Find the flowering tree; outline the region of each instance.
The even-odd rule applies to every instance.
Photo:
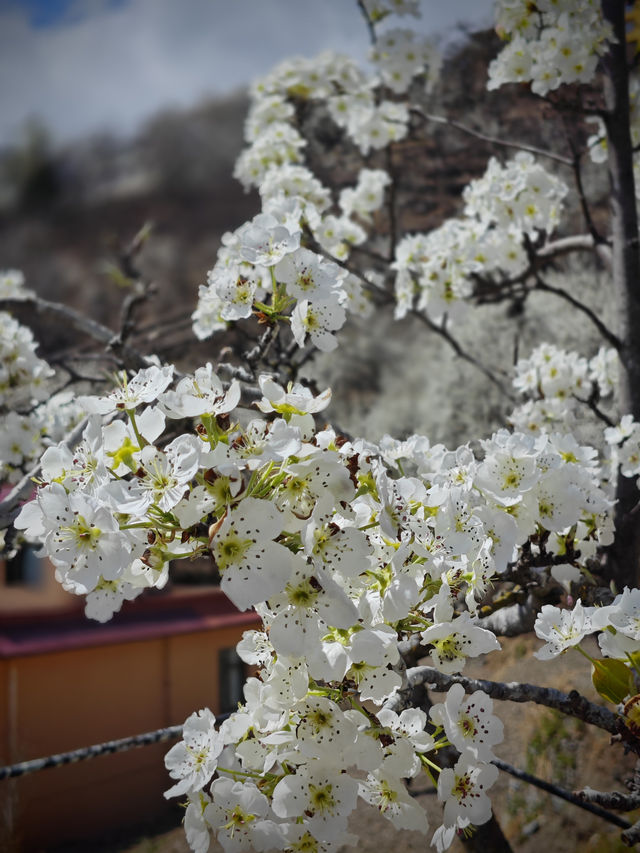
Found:
[[[490,90],[515,82],[548,102],[572,127],[570,154],[494,139],[498,154],[464,191],[462,213],[427,233],[402,233],[398,225],[396,147],[449,120],[429,113],[424,94],[437,86],[439,60],[433,45],[395,18],[419,16],[418,0],[358,0],[371,37],[371,74],[336,54],[284,63],[255,85],[236,177],[261,193],[262,213],[225,237],[193,316],[196,337],[204,340],[232,327],[260,328],[250,347],[185,375],[128,345],[134,296],[125,305],[119,334],[28,291],[18,272],[0,278],[0,295],[7,310],[20,301],[53,313],[108,346],[120,363],[116,386],[98,393],[90,377],[71,373],[53,397],[54,370],[38,356],[31,332],[4,313],[0,338],[2,428],[0,454],[10,490],[0,505],[8,550],[21,538],[41,543],[65,589],[86,597],[87,616],[103,621],[149,587],[164,587],[172,562],[206,555],[220,574],[222,589],[239,609],[256,608],[264,629],[246,633],[237,652],[257,673],[246,682],[244,703],[220,726],[207,708],[191,715],[165,763],[175,783],[165,795],[188,798],[184,827],[192,849],[205,853],[214,834],[225,850],[332,851],[346,842],[348,819],[360,797],[399,827],[428,832],[426,816],[403,782],[425,772],[443,804],[443,820],[430,836],[438,851],[492,820],[489,790],[499,774],[493,750],[503,738],[491,697],[551,706],[613,734],[639,756],[640,592],[636,587],[640,556],[637,477],[640,472],[640,278],[634,171],[640,139],[639,80],[631,73],[624,4],[618,0],[497,0],[495,25],[506,44],[489,68]],[[499,432],[451,450],[420,435],[372,442],[317,425],[332,397],[298,381],[300,368],[316,352],[336,351],[347,318],[394,302],[397,319],[411,312],[496,384],[501,381],[458,345],[454,330],[480,301],[524,302],[531,289],[547,290],[568,301],[602,336],[602,347],[591,358],[544,343],[516,363],[512,386],[522,399]],[[551,660],[597,632],[601,656],[592,660],[594,686],[611,707],[530,685],[472,681],[460,675],[466,660],[500,648],[498,636],[532,629],[545,641],[536,656]],[[615,329],[569,291],[546,284],[545,272],[574,253],[586,254],[607,269],[618,309]],[[586,160],[609,170],[611,210],[605,227],[596,223],[582,178]],[[316,143],[318,127],[330,127],[340,151],[359,165],[355,181],[334,184]],[[584,790],[582,799],[628,811],[640,805],[637,787],[628,796]],[[570,196],[570,180],[587,227],[583,234],[563,227],[563,210]],[[432,704],[425,686],[447,692],[443,703]],[[510,849],[495,825],[491,850]],[[622,834],[629,845],[640,840],[640,825]],[[588,413],[592,447],[580,435]],[[38,494],[20,508],[35,478]],[[451,121],[462,133],[483,134]]]

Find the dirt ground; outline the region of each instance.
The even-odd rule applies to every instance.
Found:
[[[505,727],[505,740],[496,750],[498,758],[573,791],[588,785],[601,790],[625,790],[623,781],[632,774],[633,756],[625,756],[620,745],[610,745],[608,735],[539,707],[501,702],[495,705]],[[620,842],[618,829],[599,818],[502,773],[493,790],[494,811],[515,853],[620,853],[629,849]],[[482,661],[470,661],[464,671],[468,676],[503,681],[526,681],[567,691],[574,687],[590,699],[596,698],[590,679],[590,666],[579,654],[570,652],[552,662],[541,662],[532,657],[532,651],[541,644],[533,635],[502,641],[504,652],[492,654]],[[352,817],[351,829],[361,837],[358,847],[344,847],[340,853],[427,853],[429,839],[415,832],[399,832],[373,809],[363,804]],[[118,848],[119,853],[189,853],[181,827]],[[431,828],[440,824],[440,808],[434,793],[426,791],[416,796],[427,811]],[[465,848],[457,840],[452,847],[453,853],[461,853]],[[219,853],[219,846],[213,843],[209,853]],[[417,791],[427,788],[421,782],[415,785]],[[640,815],[627,815],[632,821]]]

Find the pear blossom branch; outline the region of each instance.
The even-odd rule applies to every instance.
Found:
[[[596,705],[574,690],[567,694],[553,688],[546,688],[526,683],[514,682],[507,683],[478,679],[473,679],[458,675],[445,675],[433,667],[419,666],[408,669],[406,673],[407,684],[410,688],[419,683],[431,683],[437,691],[444,692],[454,684],[461,683],[467,692],[482,690],[495,699],[520,703],[531,702],[557,710],[569,716],[575,717],[604,730],[615,736],[624,738],[627,746],[636,754],[640,754],[640,745],[627,729],[619,716],[606,708]]]
[[[524,151],[544,157],[567,166],[573,166],[572,159],[538,147],[524,143],[502,139],[485,134],[455,120],[427,113],[413,106],[409,112],[426,122],[431,122],[452,127],[473,137],[494,145]]]

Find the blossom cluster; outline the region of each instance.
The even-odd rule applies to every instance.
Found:
[[[579,598],[571,610],[563,609],[550,605],[544,605],[539,613],[534,626],[537,636],[546,642],[534,655],[542,660],[552,659],[572,648],[579,647],[584,637],[597,633],[599,649],[603,658],[616,662],[615,668],[592,659],[595,672],[615,676],[615,680],[609,682],[602,693],[608,699],[621,703],[630,697],[636,700],[627,704],[632,706],[637,703],[637,688],[636,684],[638,657],[640,650],[640,590],[625,587],[622,593],[618,594],[610,605],[595,607],[585,607]],[[631,724],[639,731],[637,714],[629,715],[626,705],[623,714],[631,717]],[[593,683],[598,687],[604,685],[595,678]]]
[[[533,92],[542,96],[564,84],[585,83],[592,79],[600,59],[613,39],[612,27],[604,20],[599,0],[577,0],[571,3],[559,3],[554,0],[538,0],[534,3],[523,0],[498,0],[496,7],[496,30],[509,42],[489,66],[489,89],[495,89],[506,83],[530,83]]]
[[[626,477],[640,476],[640,424],[634,420],[632,415],[627,414],[623,416],[617,426],[605,429],[604,436],[612,455],[612,464],[619,469],[621,474]]]
[[[464,217],[446,220],[443,225],[427,234],[409,235],[398,242],[393,266],[396,271],[396,317],[401,318],[412,308],[426,313],[436,322],[446,315],[455,321],[467,311],[469,298],[473,292],[472,276],[497,274],[517,275],[527,268],[528,260],[524,244],[526,238],[535,239],[539,232],[552,233],[559,219],[562,201],[568,190],[565,184],[538,164],[530,153],[520,152],[503,166],[495,158],[491,159],[484,175],[467,186],[463,194],[465,202]]]
[[[71,393],[52,395],[50,380],[54,373],[50,365],[36,354],[37,344],[31,331],[3,310],[0,314],[0,431],[0,472],[3,480],[16,481],[24,472],[25,467],[34,465],[44,449],[46,440],[60,441],[70,423],[79,418],[79,408],[73,402]],[[23,273],[14,270],[0,272],[0,299],[23,300],[29,297],[29,291],[25,288]]]
[[[374,213],[383,205],[390,174],[379,168],[362,168],[354,185],[344,186],[335,196],[305,165],[304,154],[307,142],[302,133],[300,110],[307,102],[325,110],[338,129],[365,155],[405,136],[408,129],[409,112],[406,104],[383,96],[386,89],[401,95],[415,78],[424,76],[429,86],[435,81],[440,62],[432,45],[409,30],[394,28],[381,34],[370,54],[378,73],[370,77],[349,58],[327,53],[313,59],[289,59],[252,86],[252,101],[244,130],[248,146],[240,155],[234,173],[246,188],[257,187],[262,198],[262,212],[252,224],[226,236],[206,285],[201,287],[198,306],[193,316],[195,332],[201,339],[225,328],[228,322],[266,311],[273,321],[290,322],[294,338],[301,347],[308,340],[320,349],[334,348],[333,333],[346,321],[345,309],[366,315],[369,307],[359,279],[326,264],[320,279],[333,278],[333,286],[297,288],[281,274],[283,265],[290,279],[292,266],[305,269],[296,276],[315,276],[323,254],[345,262],[352,249],[366,241]],[[377,23],[391,14],[417,14],[417,3],[396,0],[371,4],[366,10]],[[251,243],[274,244],[269,253],[251,251]],[[321,253],[312,260],[311,251]]]
[[[577,412],[591,399],[606,400],[611,399],[616,386],[619,361],[616,349],[601,347],[596,355],[589,359],[545,342],[535,348],[528,358],[521,358],[515,366],[513,385],[517,392],[527,397],[527,401],[512,411],[508,419],[518,430],[535,434],[552,431],[570,431],[575,428]]]
[[[436,82],[440,67],[440,58],[431,42],[424,37],[419,36],[411,29],[394,28],[381,35],[370,52],[369,57],[378,69],[382,83],[398,95],[407,92],[413,79],[426,71],[427,75],[427,87],[429,88]]]
[[[354,285],[349,289],[348,274],[334,263],[315,252],[301,246],[300,207],[276,203],[232,234],[226,234],[215,267],[209,272],[207,288],[201,288],[199,305],[194,315],[196,335],[203,338],[226,326],[227,322],[246,318],[259,311],[275,322],[287,320],[290,324],[292,335],[298,346],[303,347],[308,340],[321,351],[330,351],[338,345],[333,333],[344,325],[346,318],[345,308],[354,292]],[[266,304],[267,293],[271,300]]]
[[[435,734],[426,734],[423,712],[384,709],[402,685],[397,640],[416,633],[442,672],[460,672],[467,658],[500,648],[494,634],[482,626],[477,607],[494,579],[508,568],[525,542],[533,549],[545,530],[550,563],[570,560],[576,572],[601,541],[611,503],[600,488],[594,454],[559,435],[532,436],[501,430],[483,443],[480,460],[466,445],[452,452],[418,435],[400,443],[387,436],[378,446],[361,440],[347,441],[329,427],[317,432],[312,418],[329,404],[329,392],[315,397],[302,386],[284,388],[268,375],[261,376],[257,418],[244,415],[237,381],[225,388],[209,364],[174,383],[172,366],[151,365],[132,376],[120,375],[117,387],[102,396],[79,399],[90,418],[78,447],[52,446],[42,455],[42,486],[16,519],[16,526],[41,544],[64,588],[87,597],[87,614],[102,621],[147,587],[165,585],[171,561],[207,554],[220,572],[222,589],[239,609],[255,608],[265,627],[245,636],[238,653],[260,671],[245,687],[245,702],[217,732],[207,711],[186,722],[184,743],[169,754],[168,765],[176,782],[169,795],[190,795],[186,832],[197,850],[205,850],[212,830],[226,849],[296,849],[303,839],[323,850],[334,850],[359,795],[400,827],[427,830],[424,814],[409,797],[401,780],[438,768],[432,757],[444,743],[455,743],[462,753],[455,768],[441,771],[434,781],[444,805],[444,823],[433,838],[441,850],[458,829],[489,819],[487,789],[496,776],[488,761],[501,729],[485,697],[462,698],[457,688],[434,714]]]
[[[30,330],[22,325],[6,312],[0,312],[0,407],[6,409],[23,407],[48,395],[46,380],[53,375],[53,371],[46,362],[36,355],[37,345]]]
[[[2,311],[0,315],[0,410],[23,409],[48,396],[46,380],[53,375],[53,371],[46,362],[36,355],[37,345],[30,330],[21,324],[6,312]],[[26,299],[30,294],[26,288],[23,274],[17,270],[0,271],[0,299],[21,300]]]

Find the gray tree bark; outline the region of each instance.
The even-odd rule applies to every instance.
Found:
[[[617,40],[604,59],[605,77],[604,91],[606,108],[603,117],[607,129],[609,160],[608,164],[611,199],[612,270],[617,320],[615,331],[622,344],[620,352],[619,398],[620,412],[640,421],[640,258],[633,161],[633,148],[630,131],[628,70],[624,0],[602,0],[603,15],[612,24]],[[640,578],[640,527],[637,516],[630,513],[640,497],[634,479],[620,476],[617,489],[617,504],[615,513],[616,537],[609,555],[609,576],[620,590],[626,585],[637,586]]]

